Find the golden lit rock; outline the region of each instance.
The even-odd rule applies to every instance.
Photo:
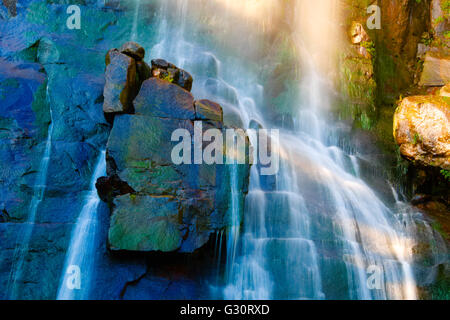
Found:
[[[412,96],[402,100],[395,113],[394,118],[394,137],[397,143],[400,147],[400,151],[403,156],[410,160],[416,161],[424,165],[434,166],[449,170],[450,168],[450,107],[443,97],[435,96]]]

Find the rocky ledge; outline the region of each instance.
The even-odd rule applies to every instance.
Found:
[[[108,176],[98,179],[97,188],[102,199],[110,203],[111,217],[108,239],[110,249],[133,251],[192,252],[207,243],[211,234],[230,225],[232,212],[231,199],[233,190],[235,206],[243,207],[245,196],[248,190],[249,164],[229,165],[209,164],[174,164],[170,153],[177,142],[171,142],[172,131],[181,128],[186,129],[194,138],[194,121],[202,121],[202,131],[213,128],[223,132],[226,128],[223,123],[223,114],[221,106],[209,100],[195,101],[190,91],[193,81],[189,73],[161,59],[153,60],[151,68],[144,62],[145,50],[136,43],[126,43],[122,48],[108,51],[106,58],[106,80],[104,92],[105,99],[103,109],[113,123],[106,150]],[[231,186],[231,170],[237,170],[236,186]]]

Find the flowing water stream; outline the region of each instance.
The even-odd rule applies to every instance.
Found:
[[[302,99],[292,102],[299,105],[294,130],[281,129],[280,142],[281,169],[276,178],[276,185],[271,189],[263,188],[255,165],[252,170],[250,187],[241,231],[236,221],[227,232],[227,255],[223,291],[220,296],[231,299],[313,299],[338,298],[363,299],[416,299],[417,295],[412,267],[411,250],[415,237],[405,225],[412,222],[386,205],[359,176],[358,157],[338,147],[337,130],[321,114],[330,104],[327,76],[321,74],[323,70],[319,63],[327,53],[328,47],[320,44],[321,38],[315,36],[318,28],[323,36],[333,24],[327,22],[328,16],[322,17],[314,27],[305,22],[304,16],[314,17],[314,11],[327,12],[336,1],[320,0],[314,5],[300,0],[297,14],[301,22],[297,29],[300,62],[303,66],[302,85],[298,87]],[[153,57],[164,58],[193,73],[195,79],[193,92],[196,97],[203,97],[220,102],[224,109],[225,119],[237,113],[243,128],[248,128],[252,119],[266,128],[270,124],[260,110],[263,88],[255,81],[256,77],[234,60],[220,61],[214,49],[193,39],[194,27],[189,23],[188,0],[176,0],[170,7],[166,1],[161,6],[158,41],[149,54]],[[216,11],[225,16],[231,13],[226,10],[233,1],[216,1]],[[372,287],[368,283],[372,274],[380,276],[379,284]],[[313,50],[320,50],[322,57],[316,58]],[[225,10],[218,2],[226,2]],[[243,210],[235,206],[234,210]]]
[[[24,265],[26,255],[27,255],[35,221],[37,212],[40,204],[44,198],[47,180],[47,175],[51,153],[52,143],[53,127],[54,127],[52,110],[49,93],[49,86],[47,82],[46,96],[47,102],[49,106],[50,122],[48,129],[44,152],[40,162],[39,167],[34,185],[33,194],[26,220],[18,238],[13,257],[14,262],[12,266],[7,290],[10,299],[15,299],[18,294],[19,286],[18,282],[22,276]]]
[[[230,184],[234,190],[231,194],[230,227],[216,234],[216,254],[218,261],[217,277],[211,281],[211,296],[216,298],[241,299],[416,299],[417,295],[412,260],[415,226],[409,210],[399,210],[399,201],[393,206],[385,202],[360,176],[359,157],[351,151],[342,148],[339,142],[346,137],[339,133],[335,124],[323,116],[332,104],[330,83],[327,72],[330,44],[323,45],[316,33],[332,34],[332,19],[334,0],[299,0],[295,14],[298,21],[296,43],[302,68],[301,82],[297,88],[300,98],[291,102],[295,107],[294,126],[289,129],[274,124],[263,115],[264,89],[258,76],[259,71],[248,67],[245,58],[240,58],[238,53],[226,54],[210,41],[200,41],[198,34],[203,21],[190,10],[195,1],[184,0],[160,1],[157,39],[140,39],[138,30],[144,4],[137,0],[133,15],[131,38],[150,50],[146,57],[165,59],[192,73],[194,79],[193,94],[197,99],[204,98],[219,102],[223,106],[225,124],[249,128],[255,123],[264,128],[280,129],[279,150],[281,162],[279,172],[268,185],[266,178],[260,176],[257,165],[252,166],[249,191],[244,208],[236,200],[238,166],[230,166]],[[95,180],[105,173],[105,153],[102,151],[92,178],[90,192],[74,228],[58,290],[58,299],[88,299],[89,286],[85,286],[93,276],[93,247],[96,225],[96,211],[99,201],[95,187]],[[239,26],[229,22],[239,9],[238,1],[214,0],[206,5],[215,12],[210,22],[220,16],[229,30],[223,30],[224,34],[240,34]],[[66,286],[74,266],[79,266],[82,276],[81,290],[72,290]],[[50,146],[42,161],[40,173],[36,186],[45,185],[45,174],[50,151]],[[36,187],[35,193],[36,203],[30,208],[30,217],[33,217],[43,190]],[[258,19],[256,10],[245,8],[247,23]],[[315,19],[316,10],[331,15]],[[322,23],[317,27],[311,26],[313,20]],[[248,46],[252,48],[251,36],[247,36]],[[222,248],[226,253],[226,260],[222,261]],[[51,141],[51,127],[49,127],[49,145]]]
[[[66,256],[63,270],[60,279],[60,283],[57,295],[57,300],[84,300],[89,298],[90,289],[90,285],[94,272],[95,249],[97,246],[96,239],[98,223],[97,209],[100,201],[95,184],[98,178],[106,175],[106,152],[104,149],[100,154],[91,179],[89,192],[85,199],[85,203],[76,222],[72,231],[71,240]]]

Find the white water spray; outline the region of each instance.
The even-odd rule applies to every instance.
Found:
[[[93,277],[95,249],[97,244],[95,240],[97,232],[98,222],[97,209],[100,201],[95,184],[99,177],[106,175],[106,151],[102,151],[100,155],[91,180],[89,193],[86,197],[84,205],[77,220],[72,232],[70,244],[68,249],[57,295],[57,300],[84,300],[89,298],[90,288],[90,284]]]
[[[137,41],[138,31],[138,22],[140,6],[141,0],[135,0],[135,8],[133,16],[133,20],[131,34],[131,41]]]
[[[265,186],[254,165],[251,171],[250,190],[246,200],[243,231],[234,222],[227,234],[227,254],[223,297],[233,299],[323,299],[334,297],[356,299],[417,299],[412,267],[411,249],[414,243],[412,233],[403,227],[395,210],[386,206],[369,186],[360,177],[358,158],[342,150],[330,136],[337,135],[334,125],[326,121],[321,112],[330,108],[328,69],[332,63],[331,43],[319,44],[325,36],[334,34],[328,29],[334,25],[324,17],[315,25],[311,12],[333,14],[332,0],[319,0],[315,2],[300,0],[296,19],[301,21],[298,32],[299,57],[303,66],[301,93],[294,130],[282,130],[280,150],[281,166],[275,185],[269,188]],[[223,106],[225,119],[247,128],[252,120],[267,128],[269,123],[262,113],[263,91],[255,76],[236,60],[225,56],[220,61],[214,49],[194,40],[195,28],[189,23],[188,0],[177,0],[171,9],[167,0],[162,3],[159,41],[151,50],[151,56],[166,59],[191,72],[195,78],[193,90],[194,96],[216,100]],[[382,288],[374,290],[367,286],[369,266],[378,266],[382,271]],[[237,14],[226,10],[229,6],[218,6],[225,1],[209,2],[209,6],[217,3],[216,13],[220,8],[222,16]],[[320,21],[326,26],[322,31]],[[299,19],[309,15],[310,19]],[[225,25],[232,29],[235,25]],[[172,26],[171,18],[176,22]]]
[[[13,264],[11,268],[10,277],[8,283],[8,291],[10,299],[16,299],[18,294],[18,281],[21,281],[23,273],[25,258],[28,252],[37,212],[40,204],[44,198],[47,180],[47,175],[51,153],[53,128],[54,126],[53,117],[49,93],[49,86],[47,82],[46,93],[46,98],[49,106],[50,122],[48,129],[44,152],[40,162],[39,169],[34,185],[33,196],[31,201],[27,218],[23,225],[23,229],[17,239],[17,242],[13,257]]]

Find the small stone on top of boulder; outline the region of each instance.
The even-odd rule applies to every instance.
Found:
[[[186,71],[177,67],[173,64],[166,61],[162,59],[155,59],[151,61],[152,71],[152,76],[162,79],[175,84],[179,86],[188,91],[191,91],[193,82],[192,76]]]
[[[145,49],[137,43],[135,42],[130,41],[125,43],[124,43],[119,50],[122,53],[130,56],[136,60],[139,61],[143,60],[145,56]]]

